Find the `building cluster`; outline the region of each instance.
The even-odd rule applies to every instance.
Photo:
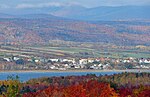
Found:
[[[86,69],[103,70],[107,70],[120,69],[118,70],[127,69],[150,69],[150,58],[139,58],[141,59],[133,58],[120,59],[110,58],[42,58],[38,57],[24,58],[16,56],[12,56],[14,57],[8,57],[0,58],[0,70],[67,70],[82,69]]]

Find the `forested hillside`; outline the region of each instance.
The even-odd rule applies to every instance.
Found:
[[[33,19],[34,15],[28,15],[32,18],[24,19],[26,18],[6,19],[0,19],[0,40],[1,44],[41,44],[45,43],[47,44],[52,40],[60,40],[78,42],[99,42],[115,44],[120,45],[150,45],[150,21],[128,21],[100,22],[102,21],[96,22],[90,22],[73,20],[69,20],[61,18],[58,18],[50,16],[50,18],[46,17],[41,19],[42,15],[36,15],[34,16],[38,18]]]

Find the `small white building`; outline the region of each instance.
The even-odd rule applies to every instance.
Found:
[[[54,62],[58,62],[60,60],[58,59],[50,59],[50,61]]]
[[[150,62],[150,60],[145,59],[144,62],[144,63],[149,64]]]
[[[88,59],[80,59],[79,62],[79,64],[87,64],[88,63]]]
[[[17,61],[17,60],[21,59],[17,57],[13,57],[13,60]]]

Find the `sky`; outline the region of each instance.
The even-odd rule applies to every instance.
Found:
[[[40,8],[54,6],[65,6],[78,5],[90,8],[92,7],[105,6],[123,6],[134,5],[141,6],[146,5],[150,5],[150,0],[0,0],[0,9],[10,9],[15,8],[13,9],[29,8]]]

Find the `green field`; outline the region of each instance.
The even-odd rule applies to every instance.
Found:
[[[134,49],[133,47],[128,49],[112,48],[103,48],[85,47],[78,47],[80,46],[72,47],[62,47],[42,46],[1,46],[0,51],[0,56],[18,55],[19,56],[33,57],[34,56],[41,57],[45,56],[50,57],[103,57],[120,58],[125,58],[129,57],[140,58],[150,58],[150,54],[149,49],[144,50],[140,49]]]

